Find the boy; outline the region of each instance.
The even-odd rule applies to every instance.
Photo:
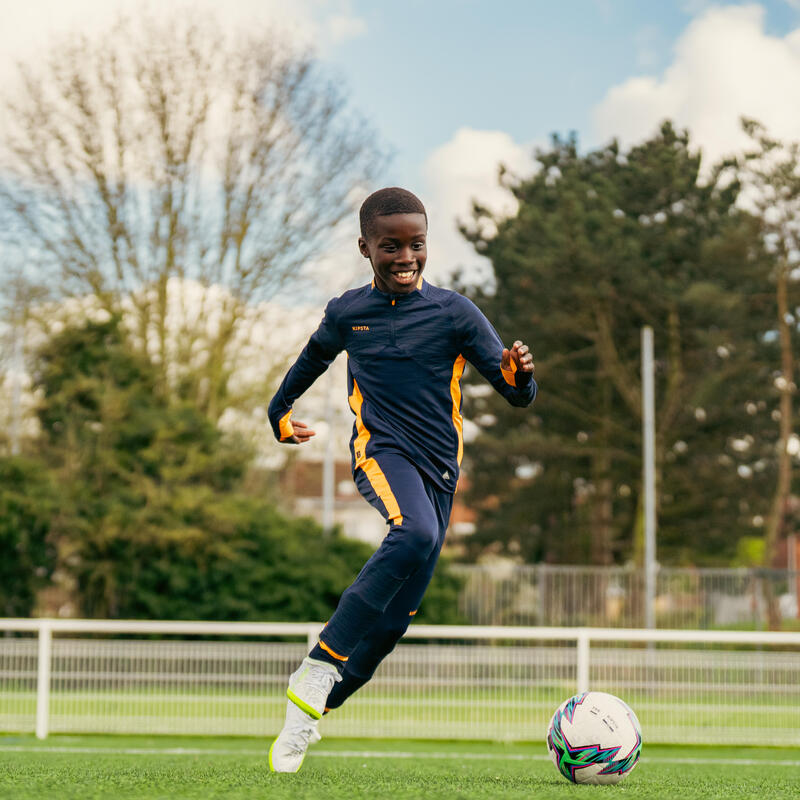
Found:
[[[369,260],[375,277],[369,285],[349,291],[329,302],[323,319],[269,405],[269,417],[277,440],[300,445],[315,434],[305,423],[291,419],[292,405],[343,349],[347,351],[349,404],[356,418],[350,447],[354,480],[363,497],[380,511],[390,526],[386,537],[340,600],[317,643],[289,681],[286,722],[268,753],[271,771],[297,772],[310,742],[321,739],[315,727],[325,711],[338,707],[368,680],[405,631],[426,590],[443,543],[459,473],[462,452],[461,377],[467,360],[513,405],[524,407],[532,402],[536,392],[532,355],[520,340],[507,350],[490,324],[473,303],[458,293],[432,286],[421,279],[426,260],[427,214],[417,197],[404,189],[388,188],[369,195],[360,209],[359,252]]]

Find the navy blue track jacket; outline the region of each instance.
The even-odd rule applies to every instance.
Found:
[[[516,369],[512,358],[510,370],[501,370],[502,341],[484,315],[469,299],[453,291],[438,288],[420,279],[417,289],[408,294],[388,295],[372,284],[346,292],[328,303],[322,322],[288,372],[267,410],[276,438],[283,441],[293,436],[290,418],[293,404],[343,349],[348,353],[348,401],[356,418],[351,443],[352,469],[362,468],[380,497],[386,492],[386,480],[375,457],[382,452],[397,452],[407,457],[439,488],[451,492],[456,490],[463,447],[460,380],[468,360],[511,405],[525,407],[533,401],[537,388],[531,374]]]

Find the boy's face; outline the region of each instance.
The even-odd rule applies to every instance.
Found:
[[[426,246],[427,224],[425,215],[421,213],[403,213],[375,217],[373,224],[375,228],[369,237],[359,237],[358,244],[361,254],[370,260],[374,272],[376,285],[381,291],[392,294],[412,293],[416,288],[426,262],[427,254]]]

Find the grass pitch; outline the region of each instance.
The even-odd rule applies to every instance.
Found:
[[[0,738],[0,798],[7,800],[128,800],[152,800],[269,798],[273,800],[358,800],[392,798],[431,800],[590,797],[703,799],[707,798],[779,800],[800,797],[800,749],[644,746],[642,761],[620,785],[607,787],[573,786],[563,779],[551,764],[542,741],[528,744],[328,739],[313,746],[300,773],[293,775],[269,774],[267,762],[268,740],[237,738],[54,736],[41,743],[29,736],[4,736]]]

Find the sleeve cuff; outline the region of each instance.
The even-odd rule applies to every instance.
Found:
[[[294,435],[293,426],[290,419],[292,413],[292,409],[290,409],[279,419],[278,423],[279,441],[285,441],[291,439]]]
[[[533,372],[527,372],[523,370],[518,370],[515,375],[517,388],[527,388],[533,380]]]
[[[515,388],[519,388],[516,379],[517,367],[513,357],[510,361],[509,369],[506,369],[501,366],[501,372],[504,379],[507,384]]]

